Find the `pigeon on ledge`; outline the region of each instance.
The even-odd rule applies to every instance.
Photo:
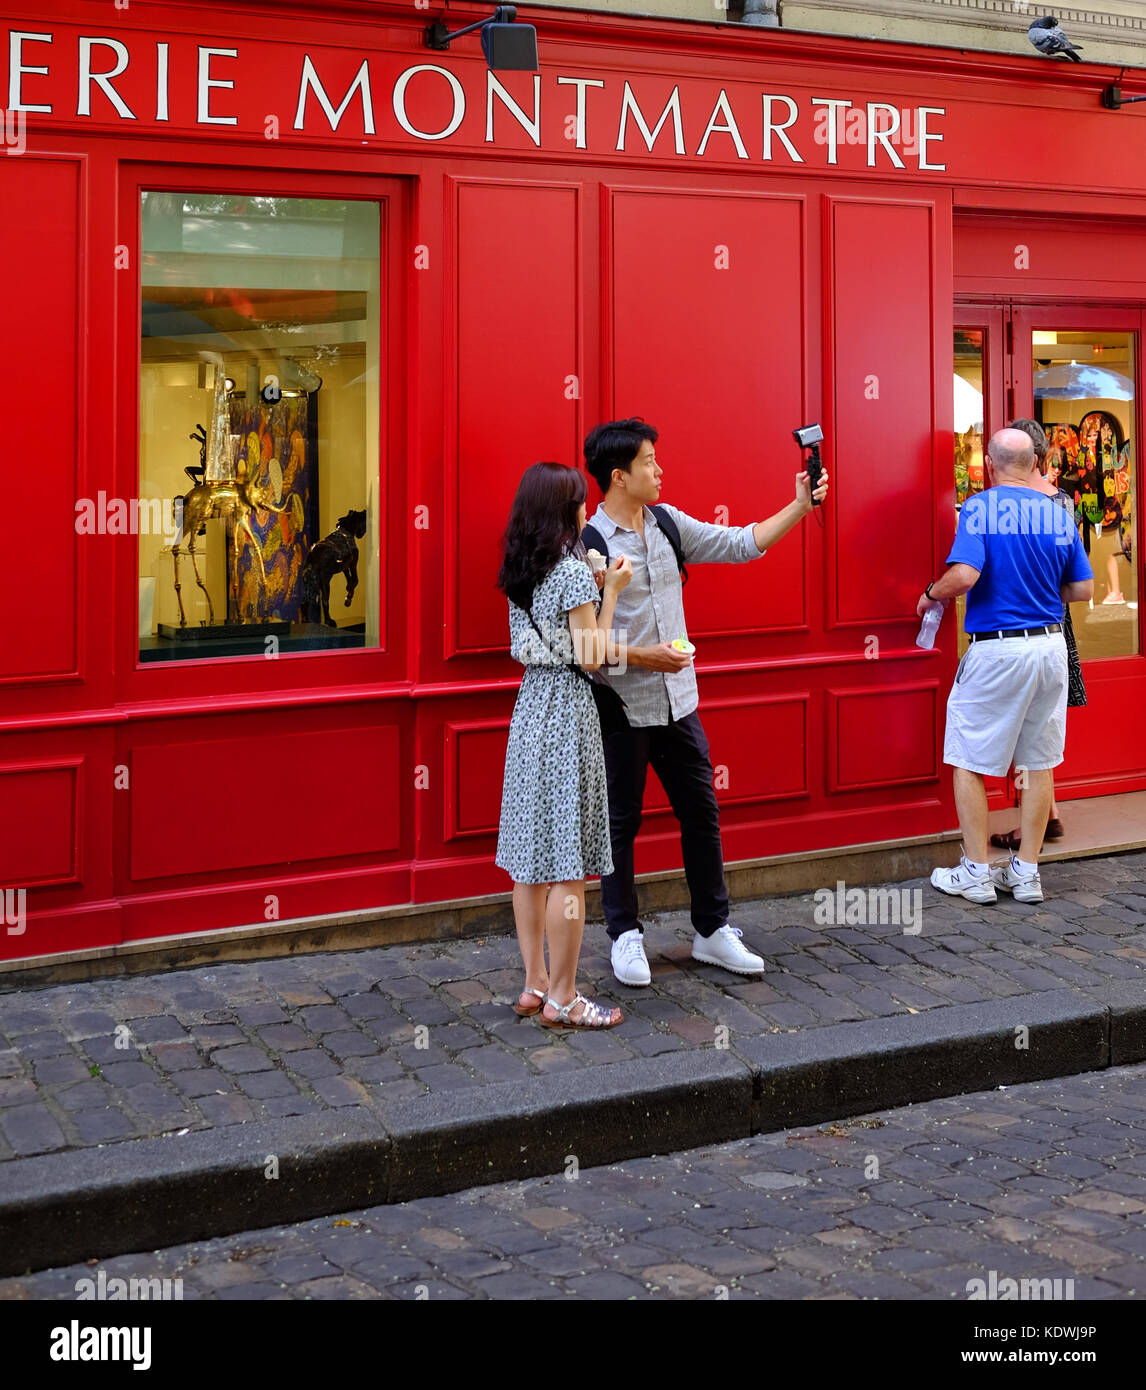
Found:
[[[1056,17],[1049,16],[1033,21],[1028,30],[1028,38],[1040,52],[1049,57],[1061,56],[1077,63],[1083,61],[1076,55],[1082,50],[1072,43],[1059,25]]]

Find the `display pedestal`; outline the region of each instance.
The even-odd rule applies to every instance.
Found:
[[[158,624],[158,636],[164,640],[180,642],[206,642],[226,639],[261,638],[267,635],[285,636],[291,632],[292,624],[286,621],[267,621],[255,623],[230,623],[181,627],[164,623]]]
[[[159,635],[143,637],[140,641],[140,660],[145,663],[256,655],[266,655],[268,637],[275,637],[279,653],[364,648],[367,640],[361,624],[353,628],[333,628],[320,624],[275,622],[178,628],[165,624],[159,624]]]

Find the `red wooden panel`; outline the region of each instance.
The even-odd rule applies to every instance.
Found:
[[[701,709],[716,777],[717,796],[722,807],[787,799],[808,795],[807,736],[807,693],[756,699],[706,702]]]
[[[709,740],[717,797],[721,807],[786,799],[808,795],[807,740],[807,692],[773,697],[703,700],[698,710]],[[670,801],[650,765],[644,804],[646,818],[657,813],[671,813]]]
[[[510,719],[475,721],[448,721],[445,726],[445,761],[447,784],[444,808],[445,814],[444,837],[446,841],[497,834],[499,826],[505,758]]]
[[[611,198],[609,280],[611,315],[608,326],[612,371],[611,414],[615,419],[640,414],[661,432],[656,455],[664,471],[662,499],[703,520],[743,525],[769,516],[792,499],[800,457],[790,431],[804,422],[804,203],[798,197],[714,195],[701,191],[613,190]],[[803,528],[756,567],[696,567],[688,593],[689,630],[693,636],[770,631],[804,625]],[[599,489],[591,483],[591,512],[599,500]]]
[[[829,690],[826,730],[830,790],[834,792],[898,785],[938,779],[940,768],[936,721],[939,715],[938,681],[867,689]]]
[[[831,202],[829,243],[832,338],[834,349],[832,448],[833,520],[837,532],[833,622],[845,625],[904,619],[912,614],[916,594],[931,575],[936,508],[933,483],[935,420],[932,315],[933,209],[928,205],[864,200]]]
[[[78,787],[81,759],[52,761],[37,765],[29,763],[0,767],[0,888],[78,882],[80,829],[77,818],[80,799]]]
[[[37,158],[27,153],[0,162],[0,291],[8,334],[18,335],[18,344],[9,340],[4,359],[5,436],[4,499],[6,542],[0,548],[0,590],[9,595],[34,594],[34,612],[9,616],[20,625],[0,646],[0,683],[74,674],[77,665],[76,526],[77,474],[77,327],[79,320],[78,270],[80,263],[80,170],[78,162]],[[86,537],[86,544],[101,545],[99,538]]]
[[[1139,225],[1104,221],[1091,217],[1078,220],[963,215],[954,220],[954,269],[957,291],[967,293],[1033,294],[1048,286],[1092,297],[1110,295],[1122,300],[1146,298],[1146,245]]]
[[[508,647],[506,600],[496,589],[496,553],[490,538],[501,536],[521,473],[533,462],[546,459],[573,465],[581,458],[579,298],[579,189],[569,185],[461,182],[456,185],[456,349],[457,393],[454,419],[453,500],[447,555],[448,601],[455,621],[446,633],[446,655]]]
[[[399,843],[399,814],[406,801],[400,788],[399,733],[393,726],[232,738],[136,747],[131,754],[131,874],[136,879],[320,860],[396,849]]]

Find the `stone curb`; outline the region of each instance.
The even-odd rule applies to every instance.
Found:
[[[1099,997],[1067,989],[752,1039],[735,1052],[706,1049],[466,1090],[369,1111],[362,1107],[15,1160],[4,1163],[0,1208],[0,1276],[75,1263],[96,1254],[103,1258],[489,1184],[566,1171],[569,1157],[586,1167],[722,1142],[762,1132],[839,1120],[915,1102],[1146,1060],[1146,997],[1138,987],[1116,986]],[[1015,1047],[1018,1026],[1029,1028],[1028,1047]],[[278,1159],[279,1177],[265,1176],[271,1155]]]

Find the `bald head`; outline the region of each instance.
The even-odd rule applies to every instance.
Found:
[[[987,454],[999,478],[1006,476],[1027,480],[1035,466],[1035,452],[1031,438],[1020,429],[1006,428],[993,435],[988,443]]]

